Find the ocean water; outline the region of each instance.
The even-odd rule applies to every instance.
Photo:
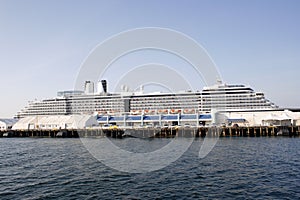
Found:
[[[235,138],[220,138],[213,150],[203,159],[198,158],[199,148],[204,139],[196,139],[187,151],[177,160],[163,169],[151,172],[138,174],[121,172],[107,167],[92,156],[84,146],[79,139],[29,138],[0,138],[0,199],[222,199],[300,199],[300,138],[267,137],[251,138]],[[171,139],[139,139],[127,138],[120,140],[112,140],[113,143],[128,150],[139,152],[153,151],[169,143]],[[93,140],[101,140],[104,138],[94,138]]]

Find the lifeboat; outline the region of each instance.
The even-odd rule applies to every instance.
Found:
[[[149,114],[154,114],[155,112],[155,110],[149,110]]]
[[[136,112],[137,111],[134,110],[130,111],[130,114],[134,115]]]
[[[184,112],[186,114],[193,114],[194,112],[194,110],[192,109],[184,109],[183,113]]]
[[[161,114],[167,114],[168,112],[168,110],[158,110],[158,113]]]
[[[103,115],[107,114],[107,112],[102,110],[103,111],[98,111],[98,115]]]
[[[144,113],[147,114],[151,114],[155,113],[155,110],[144,110]]]
[[[130,113],[134,115],[138,115],[142,113],[142,111],[138,110],[132,110]]]
[[[177,109],[171,109],[170,112],[172,114],[177,114],[181,112],[181,110]]]

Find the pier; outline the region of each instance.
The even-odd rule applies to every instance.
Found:
[[[82,129],[59,129],[45,130],[39,129],[23,130],[16,130],[0,131],[0,137],[35,137],[58,138],[68,138],[91,137],[99,137],[122,138],[130,137],[143,138],[161,138],[184,137],[205,137],[209,135],[220,137],[275,137],[279,136],[298,137],[300,136],[300,126],[264,126],[242,127],[178,127],[171,127],[155,128],[151,127],[149,128],[122,127],[104,128]]]

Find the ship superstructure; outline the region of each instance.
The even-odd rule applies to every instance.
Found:
[[[17,117],[21,118],[26,116],[45,115],[63,115],[86,114],[92,114],[116,116],[131,115],[158,115],[162,114],[166,115],[179,114],[210,114],[213,110],[226,111],[257,110],[272,110],[278,108],[275,104],[266,99],[263,93],[255,91],[249,87],[242,85],[227,85],[220,82],[213,86],[206,87],[200,92],[185,91],[176,93],[162,93],[158,92],[145,94],[143,91],[133,92],[107,93],[107,82],[103,80],[98,82],[98,90],[94,93],[94,84],[90,81],[86,81],[84,91],[68,91],[58,92],[57,97],[43,100],[30,102],[28,106],[18,112]]]

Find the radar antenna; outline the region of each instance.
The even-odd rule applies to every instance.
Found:
[[[217,77],[217,81],[216,79],[218,85],[221,85],[223,83],[220,77]]]

